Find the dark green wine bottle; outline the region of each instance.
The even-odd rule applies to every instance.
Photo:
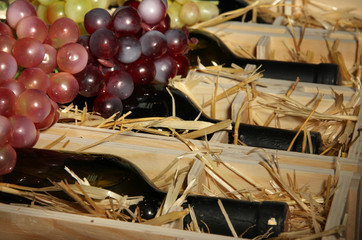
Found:
[[[166,85],[162,84],[154,84],[142,86],[137,85],[132,95],[127,99],[123,101],[124,112],[130,111],[133,113],[127,117],[131,118],[152,117],[165,117],[172,116],[172,98],[166,89]],[[241,123],[239,126],[238,135],[239,140],[249,146],[273,149],[287,150],[297,132],[290,130],[246,124]],[[184,120],[195,120],[200,113],[200,109],[184,94],[180,91],[176,89],[170,88],[170,89],[175,100],[176,116]],[[319,153],[321,145],[321,135],[317,132],[312,132],[310,133],[312,141],[313,153]],[[290,151],[301,152],[303,147],[303,131],[298,136]],[[218,120],[213,119],[202,113],[200,116],[199,120],[208,122],[217,123]],[[230,130],[228,135],[229,137],[229,143],[233,143],[234,135],[233,130]],[[309,146],[306,146],[306,152],[310,152]]]
[[[258,70],[263,72],[263,77],[266,78],[295,81],[298,76],[301,82],[307,82],[323,84],[337,85],[340,81],[339,65],[326,63],[314,64],[294,62],[267,60],[242,58],[236,55],[218,38],[213,34],[205,31],[190,29],[189,38],[194,38],[198,40],[198,42],[196,46],[188,52],[187,56],[190,60],[191,66],[197,66],[197,59],[199,58],[204,65],[210,65],[214,62],[220,65],[231,66],[232,63],[239,65],[240,67],[244,67],[248,64],[253,64],[262,67]]]
[[[141,212],[141,217],[145,219],[153,218],[165,197],[166,193],[159,190],[145,175],[140,169],[130,162],[122,158],[112,155],[103,154],[81,153],[35,149],[17,149],[17,163],[13,172],[6,175],[0,176],[3,182],[24,185],[22,186],[40,187],[49,186],[49,180],[56,181],[66,180],[70,183],[75,181],[64,169],[64,165],[73,171],[81,178],[87,178],[91,185],[108,189],[121,195],[134,196],[144,196],[144,200],[139,205]],[[238,235],[242,234],[246,230],[251,227],[245,234],[244,237],[252,238],[258,236],[267,232],[269,228],[272,228],[270,237],[278,236],[282,232],[288,227],[287,218],[289,209],[286,203],[270,201],[258,202],[254,202],[230,199],[220,199]],[[187,202],[183,204],[183,207],[190,205],[194,208],[200,226],[207,226],[211,233],[223,235],[231,235],[231,232],[223,215],[218,204],[218,198],[195,195],[189,195],[186,199]],[[2,202],[7,201],[7,194],[1,194],[0,198]],[[190,223],[191,219],[187,215],[184,219],[185,226]]]

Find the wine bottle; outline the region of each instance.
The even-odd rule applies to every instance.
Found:
[[[133,112],[126,118],[163,117],[167,117],[172,116],[172,99],[166,88],[165,84],[154,83],[147,85],[135,85],[135,88],[131,96],[123,101],[123,112],[126,113],[130,111]],[[250,124],[240,123],[238,130],[238,139],[247,146],[283,150],[287,150],[297,132],[292,130],[252,125]],[[177,89],[169,88],[174,98],[175,102],[176,116],[184,120],[195,120],[198,116],[198,120],[216,123],[220,120],[210,118],[199,109],[187,96]],[[305,152],[310,153],[318,154],[321,148],[322,142],[321,136],[319,132],[310,132],[311,140],[313,151],[306,144]],[[89,111],[92,111],[92,104],[95,98],[87,98],[80,95],[72,102],[80,108],[85,107],[85,102]],[[303,152],[303,139],[304,132],[302,131],[296,139],[290,151]],[[234,140],[234,130],[228,130],[228,143],[231,144]],[[213,136],[208,136],[209,139]],[[232,126],[234,129],[234,122]]]
[[[193,68],[198,65],[198,57],[203,65],[210,65],[214,62],[220,65],[231,66],[232,63],[239,65],[240,67],[244,67],[248,64],[251,64],[262,67],[258,70],[263,72],[263,77],[267,78],[294,81],[299,77],[301,82],[309,82],[313,83],[335,85],[340,82],[340,76],[338,64],[324,63],[316,64],[292,62],[242,58],[234,54],[218,37],[211,33],[205,31],[194,29],[189,29],[189,39],[195,38],[199,41],[195,46],[191,48],[187,55]]]
[[[17,149],[17,163],[13,172],[2,176],[2,182],[17,184],[24,186],[37,187],[42,187],[50,185],[49,179],[53,181],[67,180],[70,184],[75,181],[64,169],[65,165],[81,178],[87,178],[92,186],[101,187],[112,191],[121,195],[134,196],[142,196],[145,198],[138,204],[142,218],[147,219],[153,218],[165,197],[166,193],[159,190],[146,176],[139,168],[127,160],[113,155],[45,150],[32,148],[28,149]],[[200,227],[206,224],[211,233],[225,235],[231,235],[231,232],[223,215],[218,204],[218,200],[220,199],[238,235],[242,234],[246,230],[244,237],[252,238],[258,236],[267,232],[269,228],[272,228],[270,237],[274,237],[288,228],[288,205],[285,203],[272,201],[256,202],[222,198],[210,197],[198,195],[189,195],[183,205],[184,209],[190,204],[195,211]],[[190,217],[184,217],[184,227],[191,222]],[[6,195],[2,194],[0,199],[6,202]]]
[[[123,101],[124,112],[133,112],[127,118],[157,117],[165,117],[172,116],[172,98],[166,89],[166,85],[162,84],[153,84],[149,85],[136,85],[134,92],[129,98]],[[238,131],[238,139],[242,142],[249,146],[273,149],[287,150],[297,132],[290,130],[240,123]],[[177,89],[169,88],[174,98],[175,102],[176,116],[184,120],[195,120],[199,116],[198,120],[216,123],[220,120],[213,119],[204,114],[187,96]],[[312,141],[313,153],[317,154],[320,152],[321,142],[321,135],[317,132],[310,132]],[[303,147],[303,131],[298,136],[290,151],[301,152]],[[234,131],[229,129],[228,133],[229,139],[229,143],[233,143],[234,135]],[[309,146],[306,146],[306,152],[310,152]]]

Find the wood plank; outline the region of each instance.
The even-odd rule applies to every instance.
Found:
[[[116,240],[139,240],[143,239],[156,240],[182,240],[186,239],[195,240],[228,240],[233,238],[224,236],[209,234],[205,234],[180,230],[142,224],[137,224],[112,220],[58,212],[48,211],[30,208],[0,204],[0,229],[1,239],[6,240],[22,239],[23,240],[43,240],[47,239],[56,240],[72,239],[83,240],[99,239]]]

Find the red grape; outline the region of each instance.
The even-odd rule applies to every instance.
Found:
[[[28,68],[23,70],[20,74],[18,78],[18,81],[23,83],[27,89],[37,89],[41,90],[46,93],[49,87],[50,83],[50,81],[48,76],[44,71],[37,67],[33,67],[35,68]]]
[[[68,43],[73,43],[77,42],[79,35],[79,30],[78,26],[72,19],[64,17],[63,17],[54,21],[54,23],[50,25],[48,34],[51,41],[53,47],[58,48]]]
[[[37,16],[36,10],[34,6],[28,1],[24,0],[17,0],[10,4],[6,12],[6,19],[9,26],[15,29],[16,26],[19,21],[23,18],[27,16]]]
[[[1,87],[0,88],[0,115],[2,115],[6,117],[10,117],[11,116],[15,113],[15,109],[16,103],[17,98],[13,91],[7,88]]]
[[[17,80],[13,79],[8,79],[0,82],[0,87],[3,87],[8,89],[12,91],[16,96],[17,98],[23,91],[27,90],[26,89],[25,85],[21,82]]]
[[[16,41],[15,38],[5,35],[0,35],[0,52],[6,52],[10,54],[12,54],[12,50],[14,45]]]
[[[76,97],[79,90],[79,86],[77,81],[75,77],[71,74],[66,72],[60,72],[58,73],[52,74],[50,78],[50,86],[48,90],[48,95],[51,99],[57,103],[63,104],[71,102]]]
[[[50,73],[57,67],[56,58],[57,53],[56,49],[52,46],[48,44],[43,44],[43,46],[45,50],[45,52],[43,60],[37,67],[41,69],[46,73]]]
[[[88,60],[88,54],[86,50],[81,44],[75,43],[69,43],[65,45],[64,45],[58,49],[57,56],[57,64],[59,68],[63,71],[68,72],[74,74],[79,72],[83,70],[87,64]]]
[[[191,65],[189,59],[184,55],[178,55],[173,57],[175,59],[177,66],[177,75],[180,75],[182,77],[186,77],[189,71]]]
[[[23,148],[30,147],[34,146],[38,137],[38,133],[36,128],[32,120],[25,116],[15,115],[14,115],[9,118],[9,120],[12,126],[13,132],[12,136],[10,140],[10,145],[15,148]]]
[[[13,55],[15,58],[18,64],[19,65],[25,68],[35,67],[37,66],[43,61],[45,53],[45,50],[43,45],[38,39],[26,37],[27,38],[18,39],[15,43],[13,49]]]
[[[37,123],[35,123],[35,127],[39,130],[43,130],[47,129],[53,125],[54,121],[55,115],[58,109],[58,106],[56,109],[51,103],[51,109],[49,113],[41,122]]]
[[[10,141],[11,136],[12,132],[12,128],[9,120],[7,117],[0,115],[0,147],[2,147]]]
[[[43,43],[47,37],[48,33],[48,28],[46,24],[45,24],[43,20],[35,16],[27,16],[20,20],[16,26],[16,32],[17,36],[19,39],[27,37],[35,38],[39,40],[39,41]]]
[[[0,52],[0,82],[4,80],[14,78],[17,72],[17,64],[16,60],[10,53],[4,52]]]
[[[1,22],[0,23],[0,36],[8,36],[14,38],[14,36],[12,30],[8,24]]]
[[[42,91],[38,89],[28,89],[21,93],[17,100],[16,105],[16,114],[25,116],[32,120],[34,123],[38,123],[42,121],[47,117],[51,110],[51,104],[49,100],[49,97]]]
[[[16,164],[16,151],[8,144],[0,148],[0,175],[4,175],[11,172],[14,168]]]

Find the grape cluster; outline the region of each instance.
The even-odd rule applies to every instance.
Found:
[[[0,154],[0,175],[12,171],[16,162],[16,153],[14,148],[23,148],[32,147],[38,140],[39,132],[52,126],[59,119],[58,104],[70,103],[78,94],[79,85],[73,74],[80,72],[86,67],[88,60],[87,50],[80,44],[76,43],[79,37],[79,30],[77,24],[69,18],[60,18],[50,25],[45,24],[37,15],[35,7],[29,2],[25,0],[17,0],[8,6],[6,14],[6,22],[0,22]]]
[[[194,1],[188,0],[168,0],[169,4],[168,13],[170,17],[171,23],[171,27],[175,28],[179,28],[185,25],[190,26],[200,22],[203,22],[211,19],[219,15],[218,1],[212,1],[192,0]]]
[[[36,9],[38,17],[42,19],[45,22],[51,24],[56,20],[60,18],[65,17],[70,18],[80,26],[83,22],[85,14],[89,11],[94,8],[99,8],[108,9],[110,5],[111,0],[38,0],[32,2]]]
[[[185,54],[188,50],[188,37],[186,32],[181,29],[170,28],[170,19],[167,13],[167,1],[159,0],[145,0],[141,1],[129,0],[112,13],[104,9],[96,8],[87,12],[84,18],[84,26],[88,33],[78,38],[78,43],[83,45],[88,52],[88,64],[82,72],[74,74],[79,84],[79,94],[84,97],[93,97],[93,111],[98,113],[107,118],[115,114],[122,114],[123,108],[123,101],[131,95],[136,85],[148,84],[154,81],[163,83],[167,83],[168,79],[177,75],[186,76],[189,70],[190,64]]]

